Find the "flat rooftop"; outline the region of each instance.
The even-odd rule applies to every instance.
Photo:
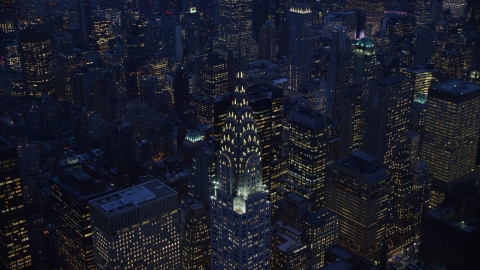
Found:
[[[436,86],[432,87],[432,90],[441,92],[445,92],[445,93],[457,96],[460,96],[475,92],[480,90],[480,85],[466,82],[459,80],[452,80],[447,82],[441,83]]]
[[[141,184],[95,199],[90,202],[92,205],[108,216],[114,216],[138,207],[150,202],[175,194],[177,192],[158,180],[154,179],[145,183]]]

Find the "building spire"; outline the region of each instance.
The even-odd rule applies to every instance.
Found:
[[[261,156],[259,142],[259,136],[257,132],[257,126],[253,118],[253,112],[250,106],[248,106],[248,98],[242,83],[242,72],[237,72],[237,85],[232,102],[232,106],[229,108],[227,118],[224,125],[219,152],[219,168],[218,166],[219,181],[218,185],[222,188],[224,192],[236,197],[241,197],[245,198],[263,189],[262,182],[262,175]]]

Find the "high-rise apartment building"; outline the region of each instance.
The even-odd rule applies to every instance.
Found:
[[[429,95],[426,106],[425,114],[425,124],[423,138],[423,144],[421,150],[421,158],[427,162],[433,177],[433,186],[442,189],[448,189],[463,179],[468,178],[473,172],[480,129],[480,120],[478,110],[480,103],[480,85],[464,82],[457,80],[452,80],[434,86],[429,89]]]
[[[310,209],[314,211],[321,209],[324,203],[324,191],[325,171],[327,152],[327,134],[324,116],[309,110],[299,109],[290,114],[289,120],[288,151],[288,176],[281,185],[284,192],[295,192],[309,199]]]
[[[310,64],[311,60],[310,53],[312,37],[312,14],[310,5],[300,4],[293,4],[290,8],[289,13],[288,34],[289,32],[288,43],[289,47],[288,48],[289,72],[289,78],[288,87],[293,91],[297,91],[304,86],[306,86],[310,81],[311,69]]]
[[[92,223],[96,269],[180,269],[180,254],[178,228],[178,205],[177,192],[155,179],[90,201],[90,212]]]
[[[0,215],[0,268],[14,270],[27,268],[31,266],[32,260],[30,252],[25,209],[24,208],[24,199],[22,185],[20,177],[20,170],[16,147],[0,136],[0,206],[1,210]]]
[[[216,270],[223,269],[270,269],[270,237],[271,209],[262,180],[262,164],[258,133],[252,110],[248,105],[248,98],[241,83],[237,88],[225,122],[217,160],[217,179],[214,183],[216,192],[211,201],[211,233],[212,269]]]
[[[54,58],[54,53],[49,34],[46,28],[43,28],[35,26],[30,26],[18,33],[19,50],[24,86],[27,90],[30,96],[41,97],[44,95],[52,95],[55,91],[55,79],[53,62]]]
[[[386,171],[386,167],[382,165],[381,160],[362,151],[356,151],[349,154],[347,158],[340,159],[332,163],[327,166],[326,203],[326,207],[339,215],[340,223],[340,244],[363,256],[370,258],[374,258],[379,255],[382,244],[386,240],[393,234],[393,222],[389,219],[392,209],[391,195],[393,191],[393,184],[390,177]]]
[[[242,0],[238,1],[230,0],[218,0],[219,10],[218,39],[217,41],[216,50],[224,59],[228,59],[228,53],[232,52],[238,63],[243,63],[254,60],[257,56],[257,52],[255,46],[255,41],[253,37],[252,26],[252,0]]]

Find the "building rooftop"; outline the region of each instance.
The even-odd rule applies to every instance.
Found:
[[[460,96],[475,92],[480,90],[480,85],[466,82],[459,80],[452,80],[447,82],[438,84],[437,86],[432,87],[432,90],[440,92],[443,92],[451,95]]]
[[[374,46],[374,45],[371,40],[370,38],[361,38],[356,44],[356,46],[367,48],[375,47]]]
[[[158,180],[156,179],[148,182],[125,189],[99,198],[91,201],[92,205],[108,216],[113,216],[130,210],[134,208],[139,207],[154,200],[163,198],[175,194],[175,191]]]

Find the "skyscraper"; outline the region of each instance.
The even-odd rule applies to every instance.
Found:
[[[309,199],[309,208],[313,211],[321,209],[324,203],[324,187],[327,150],[326,142],[327,138],[325,119],[322,115],[305,109],[299,109],[290,114],[289,121],[289,131],[288,140],[289,144],[288,157],[288,177],[281,185],[285,192],[294,192]]]
[[[449,188],[459,181],[468,177],[473,172],[480,128],[480,121],[478,111],[480,104],[480,85],[468,83],[457,80],[452,80],[434,86],[429,89],[429,95],[426,106],[425,117],[425,130],[423,136],[423,144],[421,150],[421,158],[427,162],[433,177],[433,188],[445,190]]]
[[[415,38],[415,57],[414,61],[415,65],[424,66],[431,61],[431,57],[434,49],[434,36],[435,32],[425,27],[421,27],[414,30]]]
[[[78,14],[79,32],[79,43],[89,49],[93,44],[93,36],[92,38],[93,32],[93,9],[91,0],[78,0],[77,7],[78,7],[77,16]]]
[[[413,244],[414,228],[414,206],[412,201],[413,183],[413,177],[409,169],[410,161],[410,157],[408,141],[408,133],[410,125],[409,114],[412,107],[413,99],[412,83],[410,79],[401,75],[396,75],[385,78],[381,80],[370,80],[368,93],[366,97],[366,127],[364,147],[364,151],[379,158],[387,168],[387,172],[390,174],[394,187],[396,234],[399,245],[408,245]]]
[[[178,193],[156,179],[145,183],[104,196],[90,201],[90,212],[92,223],[96,269],[173,269],[180,269],[180,260],[178,228]]]
[[[267,20],[263,25],[261,29],[259,40],[258,57],[260,59],[269,60],[273,60],[276,56],[277,51],[276,48],[276,30],[274,22]]]
[[[16,147],[15,147],[7,141],[0,137],[0,173],[0,205],[1,209],[0,216],[0,268],[13,270],[26,268],[31,266],[31,255],[29,249],[29,242],[25,212],[24,207],[24,199],[22,191],[22,184],[20,178],[20,170]]]
[[[241,0],[237,1],[231,0],[219,0],[219,14],[218,37],[216,47],[216,51],[221,54],[224,59],[227,59],[229,52],[233,52],[233,55],[239,63],[243,63],[247,61],[255,60],[257,53],[255,49],[252,28],[252,0]]]
[[[289,46],[288,50],[289,70],[289,80],[288,85],[291,91],[297,91],[302,87],[309,83],[311,74],[310,61],[311,63],[310,51],[312,35],[312,15],[310,6],[303,4],[293,4],[290,9],[289,14],[289,40],[288,42]]]
[[[407,68],[401,71],[402,74],[412,79],[414,95],[414,101],[421,100],[421,97],[428,98],[428,91],[432,84],[435,84],[438,74],[438,70],[434,69],[431,64],[424,67],[420,66],[415,66]]]
[[[214,99],[218,96],[228,93],[228,75],[227,62],[223,59],[222,59],[218,53],[211,53],[207,55],[207,60],[200,72],[200,93],[206,97]]]
[[[352,10],[356,10],[366,15],[366,30],[365,36],[368,37],[373,36],[376,32],[380,30],[380,23],[384,16],[385,8],[385,0],[347,0],[347,9]]]
[[[330,87],[332,92],[329,96],[329,100],[327,103],[327,116],[335,118],[339,118],[341,114],[341,109],[343,101],[346,99],[347,95],[348,78],[347,69],[349,58],[349,52],[348,39],[343,27],[337,26],[330,29],[331,41],[331,53],[332,63],[329,71]]]
[[[389,218],[391,211],[391,194],[393,190],[393,186],[389,176],[386,172],[386,167],[382,165],[380,159],[361,151],[356,151],[349,154],[349,156],[328,165],[327,170],[326,207],[334,211],[339,215],[340,223],[340,243],[351,250],[369,258],[374,258],[379,254],[383,241],[392,235],[393,231],[393,225]]]
[[[235,94],[224,125],[224,131],[221,137],[221,142],[217,160],[217,181],[215,181],[215,193],[211,201],[211,231],[212,269],[216,270],[223,269],[270,269],[270,229],[271,209],[262,180],[262,163],[257,129],[252,110],[248,105],[248,98],[243,87],[240,83],[235,90]]]
[[[25,86],[30,96],[41,97],[44,95],[49,95],[55,93],[55,80],[53,61],[54,60],[53,49],[49,34],[46,28],[35,26],[30,26],[18,33],[19,51],[23,78]]]
[[[354,71],[355,79],[357,86],[364,86],[367,80],[375,77],[375,63],[376,59],[375,48],[370,38],[362,38],[357,42],[355,46],[354,57],[355,67]]]
[[[60,169],[57,177],[52,179],[52,187],[53,205],[56,215],[56,226],[58,254],[61,260],[60,265],[68,269],[95,269],[95,265],[91,224],[90,215],[90,211],[88,201],[105,194],[113,189],[107,187],[105,181],[99,179],[95,179],[90,175],[86,173],[80,164],[73,164]]]

